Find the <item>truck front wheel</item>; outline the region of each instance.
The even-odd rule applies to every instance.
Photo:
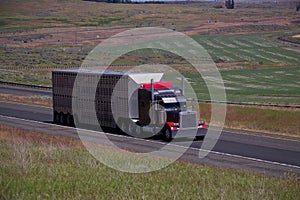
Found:
[[[166,142],[170,142],[173,138],[172,132],[169,127],[165,127],[167,128],[164,128],[163,133],[163,138]]]

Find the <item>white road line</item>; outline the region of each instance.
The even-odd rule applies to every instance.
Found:
[[[158,141],[144,139],[131,137],[127,136],[109,133],[100,132],[91,130],[77,128],[59,125],[55,124],[51,124],[37,121],[33,120],[29,120],[25,119],[0,115],[0,117],[11,119],[19,120],[27,122],[31,122],[39,124],[54,126],[67,129],[75,130],[77,129],[91,132],[99,134],[108,135],[115,137],[126,138],[135,140],[151,142],[151,143],[158,144],[166,145],[166,143]],[[291,168],[300,169],[300,166],[293,165],[287,164],[271,161],[248,157],[232,154],[214,151],[207,150],[195,148],[196,147],[188,147],[175,144],[168,144],[177,147],[189,149],[211,153],[218,155],[226,156],[230,157],[243,159],[252,161],[261,162],[263,163],[277,165]]]

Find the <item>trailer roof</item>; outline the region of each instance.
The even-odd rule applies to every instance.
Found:
[[[129,75],[133,75],[138,74],[136,75],[149,74],[161,74],[163,73],[155,72],[138,72],[122,71],[104,70],[99,70],[81,69],[66,69],[64,70],[53,70],[53,72],[63,72],[78,73],[95,74],[107,74],[120,75],[124,75],[128,74]]]
[[[72,69],[68,70],[55,70],[52,72],[71,73],[78,74],[76,73],[83,74],[87,74],[104,75],[102,74],[109,75],[115,75],[128,76],[138,84],[148,82],[150,82],[152,78],[155,81],[159,81],[162,79],[163,75],[163,73],[159,73],[141,72],[135,72],[121,71],[103,70],[96,70],[78,69]]]

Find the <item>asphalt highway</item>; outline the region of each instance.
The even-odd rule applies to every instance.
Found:
[[[258,132],[230,129],[223,129],[220,138],[205,161],[199,161],[195,155],[195,151],[200,149],[204,140],[197,140],[193,142],[189,150],[181,159],[191,162],[201,163],[233,168],[238,168],[266,172],[271,174],[282,175],[286,172],[293,172],[300,176],[300,138],[284,136],[272,135]],[[0,124],[14,126],[21,128],[28,128],[33,127],[33,130],[39,130],[41,124],[48,128],[41,128],[41,132],[45,132],[53,134],[57,134],[56,127],[53,131],[51,126],[56,126],[51,124],[52,120],[52,108],[32,105],[27,105],[18,103],[0,102],[0,115],[4,118],[0,119]],[[124,140],[127,140],[126,148],[131,148],[135,151],[145,152],[150,151],[159,144],[164,144],[163,140],[157,139],[150,142],[151,144],[156,142],[156,145],[149,147],[149,143],[141,142],[135,143],[135,138],[131,138],[123,135],[119,145],[124,145]],[[0,86],[0,93],[8,93],[28,95],[52,95],[47,91],[42,91],[34,89],[23,90],[22,88],[13,88]],[[58,126],[67,132],[70,131],[70,128]],[[76,131],[72,130],[72,137],[76,135]],[[118,143],[118,137],[116,137],[115,142]],[[30,125],[26,124],[28,120],[33,120],[28,122]],[[13,118],[5,118],[7,116]]]
[[[4,85],[0,85],[0,94],[8,94],[21,95],[36,96],[34,95],[41,96],[52,96],[52,91],[48,90],[35,89],[31,88],[26,88],[16,87]]]
[[[241,157],[252,160],[260,160],[264,163],[274,163],[283,166],[288,165],[300,170],[300,139],[298,138],[275,136],[267,134],[255,132],[229,129],[222,130],[221,136],[212,151]],[[45,122],[45,124],[51,124],[52,118],[52,109],[45,107],[4,102],[0,102],[0,115],[41,122]],[[192,143],[191,147],[194,149],[200,149],[203,142],[203,140],[197,140]],[[133,149],[142,152],[148,151],[141,146],[141,149]],[[164,143],[163,141],[155,138],[154,142]],[[130,140],[130,137],[125,139]]]

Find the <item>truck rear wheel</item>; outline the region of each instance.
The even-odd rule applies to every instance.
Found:
[[[65,115],[62,113],[60,113],[59,116],[59,124],[61,125],[65,125]]]
[[[166,142],[170,142],[173,138],[172,132],[169,127],[165,127],[167,128],[164,128],[163,133],[163,138]]]
[[[66,125],[69,126],[73,126],[74,122],[73,124],[73,119],[72,115],[68,114],[66,116]]]
[[[60,117],[57,111],[54,111],[53,122],[55,124],[59,124],[60,118]]]

